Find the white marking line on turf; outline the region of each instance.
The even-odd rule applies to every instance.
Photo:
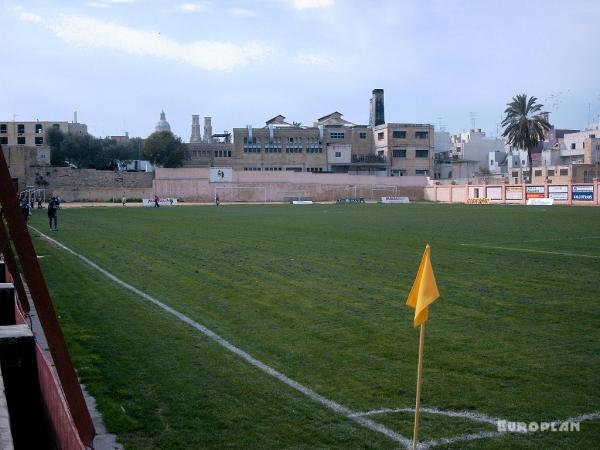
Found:
[[[470,434],[462,435],[449,438],[442,438],[429,441],[421,443],[417,446],[420,450],[424,450],[442,445],[452,444],[457,442],[470,441],[494,437],[507,434],[496,431],[489,431],[485,432],[475,433]]]
[[[587,240],[600,239],[600,236],[585,236],[581,237],[562,238],[548,239],[524,240],[515,242],[514,240],[510,241],[504,241],[482,242],[477,245],[494,245],[506,243],[512,244],[517,243],[521,244],[522,243],[528,243],[549,242],[564,241],[583,240]]]
[[[585,258],[600,259],[600,256],[594,255],[579,254],[563,252],[559,252],[539,250],[528,249],[508,247],[492,246],[486,245],[474,244],[462,243],[461,246],[478,247],[478,248],[491,249],[510,251],[525,252],[545,254],[564,256],[580,257]]]
[[[441,438],[419,443],[417,448],[424,450],[442,445],[446,445],[466,441],[470,441],[518,433],[536,433],[540,431],[481,431],[483,432],[466,434],[447,438]],[[436,408],[420,408],[421,412],[446,416],[463,418],[486,423],[496,426],[501,419],[496,418],[483,414],[467,411],[457,411],[443,410]],[[600,419],[600,411],[588,414],[582,415],[561,420],[547,421],[548,422],[553,422],[558,425],[564,423],[581,422]],[[395,409],[387,408],[354,414],[357,416],[364,416],[391,413],[404,412],[410,412],[414,413],[415,408],[399,408]]]
[[[412,440],[380,424],[362,416],[354,416],[354,412],[348,408],[334,401],[330,400],[272,368],[229,342],[214,332],[171,307],[118,278],[86,257],[78,253],[56,240],[51,238],[35,228],[29,227],[45,239],[81,260],[120,286],[136,294],[186,323],[202,333],[226,349],[239,356],[247,362],[317,402],[373,431],[380,433],[409,449],[412,445]]]
[[[487,415],[469,411],[455,411],[443,410],[435,408],[420,408],[421,412],[438,415],[442,415],[450,417],[456,417],[497,425],[498,421],[502,419],[491,417]],[[366,416],[380,414],[406,412],[414,412],[415,408],[401,408],[397,409],[381,409],[360,413],[356,413],[355,416]]]

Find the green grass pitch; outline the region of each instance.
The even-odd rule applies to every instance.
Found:
[[[31,224],[130,284],[205,326],[264,363],[323,396],[357,412],[414,407],[419,332],[412,327],[413,311],[404,305],[426,243],[430,243],[441,298],[431,307],[426,336],[422,407],[456,411],[469,411],[518,422],[559,420],[600,412],[600,208],[438,205],[430,204],[392,205],[293,205],[151,208],[89,208],[60,210],[59,231],[49,233],[44,212],[35,212]],[[232,354],[183,322],[114,283],[76,258],[32,234],[78,372],[96,400],[109,428],[127,448],[378,448],[399,448],[397,442],[319,404]],[[438,448],[564,448],[571,449],[596,448],[600,439],[600,419],[582,422],[580,432],[511,433],[443,445]],[[497,430],[490,424],[454,417],[423,413],[421,442]],[[410,412],[387,412],[368,417],[410,439],[413,417]]]

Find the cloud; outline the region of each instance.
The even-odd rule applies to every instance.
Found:
[[[324,54],[299,53],[295,56],[293,60],[296,64],[305,65],[314,65],[329,66],[333,65],[334,61],[328,56]]]
[[[43,25],[59,38],[71,46],[81,48],[105,48],[120,51],[127,54],[153,57],[187,64],[209,71],[230,71],[238,67],[252,63],[262,63],[272,54],[273,50],[271,46],[258,42],[239,43],[212,41],[199,41],[187,43],[182,43],[164,36],[157,32],[128,27],[80,15],[60,15],[56,18],[46,19],[28,12],[22,12],[19,17],[23,21]]]
[[[229,14],[240,17],[252,17],[257,16],[255,12],[251,10],[243,8],[229,8],[227,11]]]
[[[296,9],[300,10],[305,9],[309,9],[326,8],[330,7],[334,4],[335,0],[291,0],[292,6]]]
[[[179,5],[178,9],[185,12],[201,12],[207,10],[206,3],[184,3]]]

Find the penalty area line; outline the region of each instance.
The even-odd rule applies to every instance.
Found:
[[[368,429],[380,433],[410,450],[412,444],[412,440],[370,419],[359,415],[345,406],[332,400],[328,399],[271,367],[242,350],[208,328],[146,293],[120,279],[83,255],[78,253],[56,240],[46,235],[39,230],[30,226],[30,228],[46,240],[52,243],[68,253],[80,259],[86,264],[102,274],[118,285],[130,291],[189,325],[209,338],[219,345],[240,357],[248,363],[280,381],[314,401],[350,419]]]
[[[511,251],[531,253],[535,253],[552,255],[576,257],[596,259],[600,259],[600,256],[594,255],[578,254],[574,253],[562,252],[549,251],[529,249],[509,247],[494,246],[477,244],[462,243],[458,245],[478,248],[498,250]]]

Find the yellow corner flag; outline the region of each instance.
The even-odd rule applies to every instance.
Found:
[[[414,328],[428,320],[428,306],[440,297],[430,259],[430,246],[427,244],[418,272],[417,276],[412,287],[407,300],[407,305],[415,309]]]

